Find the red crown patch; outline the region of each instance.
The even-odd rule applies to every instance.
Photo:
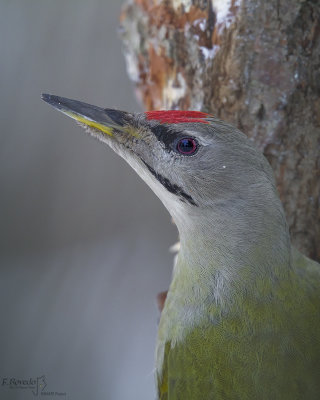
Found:
[[[207,120],[205,119],[209,117],[209,114],[203,112],[197,111],[191,111],[169,110],[167,111],[163,110],[158,111],[149,111],[145,113],[147,120],[156,120],[162,123],[170,123],[174,124],[179,123],[197,123],[197,122],[210,124]]]

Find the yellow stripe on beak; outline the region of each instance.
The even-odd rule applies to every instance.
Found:
[[[134,127],[130,125],[131,115],[126,112],[118,110],[98,107],[90,104],[75,100],[43,93],[42,98],[43,100],[61,112],[82,124],[100,131],[111,137],[115,137],[117,132],[123,132],[139,139],[139,134]]]
[[[61,111],[70,117],[81,123],[82,123],[90,127],[95,128],[105,133],[110,136],[113,136],[113,129],[102,124],[91,120],[85,117],[78,114],[67,111]]]

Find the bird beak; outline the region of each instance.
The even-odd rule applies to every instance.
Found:
[[[127,131],[128,129],[123,127],[128,125],[130,114],[126,112],[112,109],[105,109],[79,101],[47,94],[42,94],[42,99],[53,107],[87,127],[96,129],[106,135],[110,137],[114,136],[114,131]]]

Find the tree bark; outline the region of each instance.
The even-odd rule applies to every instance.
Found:
[[[304,253],[315,259],[320,259],[320,97],[320,4],[319,0],[156,0],[131,0],[124,8],[121,16],[122,34],[128,73],[135,84],[138,97],[147,109],[189,109],[206,111],[237,126],[249,136],[265,154],[274,169],[278,188],[287,216],[293,244]]]

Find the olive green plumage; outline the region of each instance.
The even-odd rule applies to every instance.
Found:
[[[161,372],[158,377],[159,399],[164,400],[190,399],[235,400],[255,399],[264,400],[316,400],[320,398],[320,266],[293,249],[292,268],[273,282],[266,280],[255,282],[248,291],[242,292],[233,298],[231,303],[224,311],[213,306],[204,319],[187,333],[183,340],[171,347],[171,343],[167,342]]]

